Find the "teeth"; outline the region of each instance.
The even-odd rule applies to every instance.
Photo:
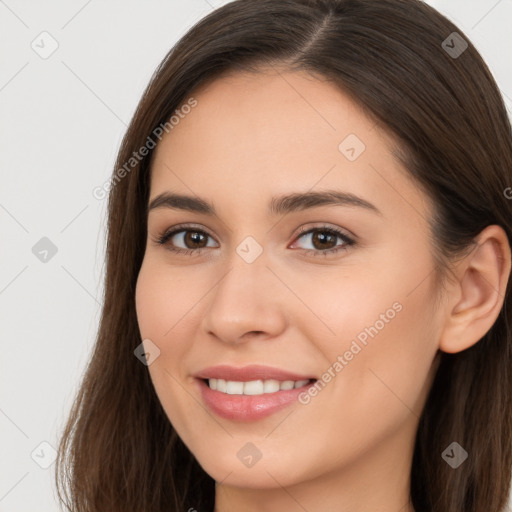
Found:
[[[280,381],[272,379],[266,380],[257,380],[245,382],[233,381],[227,381],[223,379],[212,379],[214,378],[208,380],[209,387],[214,390],[229,394],[243,395],[258,395],[270,393],[274,393],[281,390],[289,390],[302,387],[308,384],[309,380],[291,381]]]
[[[294,381],[285,381],[281,383],[280,388],[280,389],[285,390],[295,389],[294,388]]]
[[[229,394],[243,394],[244,390],[244,382],[227,381],[226,386],[226,393]]]
[[[239,384],[243,384],[243,390],[243,394],[250,395],[259,395],[264,393],[264,382],[261,380],[257,380],[255,381],[251,381]]]
[[[216,389],[221,392],[225,393],[227,392],[227,388],[226,381],[222,379],[212,379],[209,381],[214,380],[218,381],[217,382]],[[210,386],[211,388],[211,385]]]
[[[267,380],[263,381],[263,392],[266,393],[271,393],[279,391],[280,387],[280,385],[279,381],[275,380]]]

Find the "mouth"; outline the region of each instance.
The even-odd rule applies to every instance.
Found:
[[[241,368],[225,366],[210,367],[195,375],[195,379],[204,403],[211,412],[218,416],[232,421],[247,422],[260,420],[298,402],[298,396],[317,382],[317,378],[269,367],[254,365]]]

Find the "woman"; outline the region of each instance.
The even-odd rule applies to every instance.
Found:
[[[489,70],[465,34],[432,8],[417,0],[238,0],[219,8],[196,24],[171,50],[153,76],[122,143],[110,187],[105,301],[97,342],[61,442],[56,473],[63,503],[72,511],[147,511],[314,510],[404,512],[503,512],[511,480],[512,356],[510,285],[512,221],[512,135],[504,104]]]

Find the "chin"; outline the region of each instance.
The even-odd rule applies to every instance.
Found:
[[[217,482],[221,482],[227,485],[250,489],[269,489],[281,486],[285,487],[299,483],[301,479],[296,471],[291,473],[290,469],[297,466],[297,462],[281,456],[279,453],[274,453],[274,457],[267,457],[263,454],[251,467],[252,460],[243,461],[245,453],[241,453],[239,458],[235,450],[226,450],[222,453],[210,453],[206,456],[196,457],[203,470]]]

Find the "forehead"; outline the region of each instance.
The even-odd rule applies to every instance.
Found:
[[[187,115],[182,117],[178,126],[174,127],[165,139],[173,139],[176,145],[181,142],[192,143],[189,136],[196,138],[198,143],[212,149],[216,144],[221,149],[225,148],[228,140],[241,144],[232,149],[244,150],[248,155],[258,152],[263,156],[270,156],[270,149],[279,148],[272,156],[277,156],[288,151],[287,158],[294,152],[302,157],[307,153],[314,153],[320,149],[330,149],[338,152],[338,145],[348,133],[356,134],[360,139],[375,144],[376,134],[370,134],[374,125],[353,102],[332,83],[326,79],[301,71],[291,72],[272,70],[266,70],[260,73],[236,72],[232,71],[193,90],[188,97],[194,97],[199,104]]]
[[[247,203],[262,204],[262,196],[272,196],[291,192],[322,189],[342,189],[367,198],[390,215],[403,215],[405,210],[412,210],[425,218],[429,206],[427,200],[391,152],[394,139],[379,127],[345,94],[332,82],[305,72],[270,71],[259,73],[232,72],[192,90],[185,101],[192,97],[198,102],[163,138],[157,147],[152,169],[150,198],[169,189],[208,198],[215,194],[215,199],[226,203],[242,196]]]

